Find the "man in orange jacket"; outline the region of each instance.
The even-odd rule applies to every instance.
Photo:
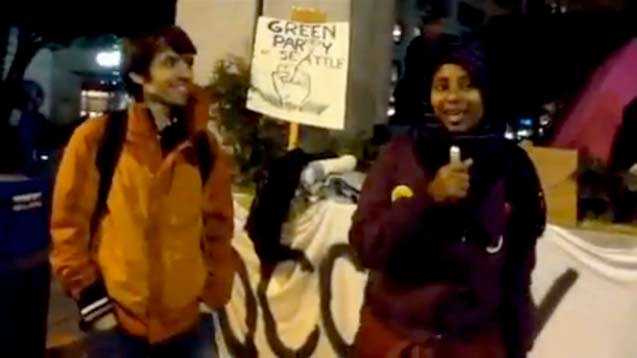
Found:
[[[70,296],[78,302],[83,322],[89,333],[89,357],[211,357],[212,332],[202,333],[207,323],[200,321],[199,305],[204,302],[211,310],[221,308],[229,299],[235,268],[235,258],[230,244],[233,228],[230,170],[221,150],[206,130],[209,102],[192,83],[192,62],[196,49],[186,34],[178,27],[170,27],[150,36],[128,39],[125,44],[123,74],[134,102],[123,115],[125,125],[118,154],[114,156],[112,180],[104,200],[100,204],[100,166],[96,164],[114,115],[87,121],[73,133],[61,164],[54,193],[51,226],[53,245],[51,260],[55,273]],[[200,141],[204,133],[209,164],[203,174]],[[95,211],[103,211],[96,221]]]

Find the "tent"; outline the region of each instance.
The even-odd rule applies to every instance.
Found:
[[[598,69],[593,73],[584,89],[574,102],[553,139],[551,146],[563,148],[577,149],[584,153],[607,163],[610,158],[613,141],[617,130],[621,123],[624,107],[637,96],[637,39],[631,39],[627,44],[610,55]]]

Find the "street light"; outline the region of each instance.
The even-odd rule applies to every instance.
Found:
[[[108,68],[112,68],[119,67],[121,63],[122,58],[121,52],[116,50],[109,51],[103,51],[98,53],[96,57],[96,63],[102,67]]]

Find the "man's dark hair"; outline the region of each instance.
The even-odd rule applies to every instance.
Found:
[[[196,54],[197,50],[194,44],[190,38],[180,27],[174,26],[170,26],[148,35],[132,37],[125,39],[124,46],[123,79],[129,92],[137,100],[141,100],[143,95],[142,88],[131,80],[130,75],[132,73],[138,74],[144,76],[148,76],[151,63],[155,56],[161,51],[167,49],[171,49],[180,55]]]

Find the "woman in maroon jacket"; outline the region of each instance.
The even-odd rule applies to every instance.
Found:
[[[535,263],[535,245],[545,226],[545,212],[543,195],[535,169],[523,149],[503,138],[502,128],[492,117],[483,56],[479,46],[473,44],[456,48],[439,63],[432,78],[431,101],[436,119],[407,135],[393,139],[384,149],[368,176],[350,234],[350,240],[363,264],[371,271],[359,329],[354,346],[354,357],[394,357],[407,356],[457,358],[524,358],[533,341],[533,304],[530,292],[530,276]]]

